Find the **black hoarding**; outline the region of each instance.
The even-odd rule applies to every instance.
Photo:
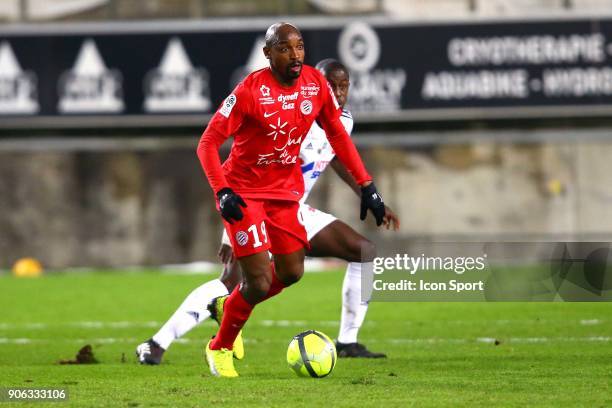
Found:
[[[413,25],[376,19],[357,20],[298,20],[307,46],[307,63],[314,64],[324,58],[335,57],[345,63],[351,72],[350,108],[360,121],[427,120],[555,116],[574,116],[612,113],[612,20],[577,20]],[[203,124],[237,82],[247,73],[267,63],[261,52],[264,31],[272,21],[230,21],[210,22],[140,23],[21,26],[0,28],[0,126],[170,126]]]

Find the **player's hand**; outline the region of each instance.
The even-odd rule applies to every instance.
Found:
[[[222,243],[217,254],[222,264],[228,264],[234,262],[235,257],[231,246]]]
[[[398,230],[400,226],[400,222],[398,217],[397,216],[389,207],[385,205],[385,214],[383,218],[383,224],[386,228],[388,230],[392,227],[393,231],[397,231]]]
[[[246,208],[247,206],[243,199],[238,195],[230,188],[223,188],[217,192],[217,196],[219,200],[219,204],[220,210],[222,216],[228,223],[233,224],[233,220],[239,221],[243,219],[243,213],[240,207]]]
[[[367,185],[361,187],[361,204],[360,219],[365,221],[367,214],[367,210],[369,209],[375,217],[377,226],[380,226],[383,222],[385,214],[385,206],[381,196],[379,195],[375,186],[373,182],[371,182]]]

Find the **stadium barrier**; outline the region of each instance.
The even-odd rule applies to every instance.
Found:
[[[612,43],[612,20],[592,18],[519,21],[490,21],[417,24],[374,17],[359,19],[296,18],[295,22],[302,30],[307,46],[307,62],[313,64],[324,58],[337,57],[350,69],[352,86],[350,105],[357,120],[363,122],[417,121],[426,120],[607,116],[612,112]],[[0,128],[75,127],[166,127],[197,126],[203,124],[236,83],[249,72],[268,64],[262,53],[264,29],[275,20],[251,19],[245,20],[181,21],[172,22],[16,25],[0,27]]]

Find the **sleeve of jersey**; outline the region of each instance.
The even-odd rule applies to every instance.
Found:
[[[215,193],[226,187],[230,187],[224,175],[219,154],[219,149],[226,139],[235,133],[241,126],[245,118],[245,114],[249,105],[249,96],[245,87],[241,83],[223,102],[217,111],[213,116],[202,135],[197,148],[197,154],[203,169],[213,190]]]
[[[368,173],[355,146],[340,119],[341,110],[328,84],[328,92],[323,92],[323,106],[320,116],[320,122],[330,143],[334,150],[336,155],[342,163],[348,170],[359,185],[372,180],[372,178]]]

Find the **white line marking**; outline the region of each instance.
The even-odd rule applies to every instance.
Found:
[[[399,345],[404,344],[465,344],[476,343],[493,344],[497,339],[502,344],[527,344],[561,342],[572,342],[607,343],[612,342],[612,337],[606,336],[589,336],[585,337],[520,337],[502,338],[498,339],[485,337],[479,338],[400,338],[368,339],[367,343],[387,343]],[[5,344],[17,344],[19,345],[64,343],[87,344],[126,344],[135,346],[143,340],[134,337],[118,338],[113,337],[93,338],[55,339],[13,338],[5,338],[0,338],[0,345]],[[285,341],[283,340],[259,340],[246,338],[245,343],[249,344],[276,343]],[[203,344],[202,339],[195,339],[183,338],[175,341],[175,343],[184,344]]]
[[[73,322],[45,323],[39,322],[17,323],[0,322],[0,330],[43,330],[51,328],[68,327],[86,329],[121,329],[158,328],[162,326],[163,322],[153,321],[114,321],[109,322],[101,321],[77,321]],[[508,325],[512,324],[521,325],[528,325],[535,324],[540,325],[561,323],[565,326],[574,325],[590,326],[603,324],[607,320],[597,319],[585,319],[577,321],[568,321],[563,319],[547,320],[526,319],[524,320],[460,320],[412,321],[400,322],[405,326],[415,325],[436,327],[440,326],[457,325]],[[279,320],[268,319],[254,321],[249,324],[267,327],[295,327],[316,326],[335,327],[339,326],[339,321],[335,320]],[[216,326],[216,323],[209,319],[201,323],[206,326]],[[372,326],[382,323],[382,321],[368,320],[366,324]]]
[[[602,321],[598,319],[592,319],[588,320],[581,320],[580,323],[582,325],[598,325],[602,323]]]

